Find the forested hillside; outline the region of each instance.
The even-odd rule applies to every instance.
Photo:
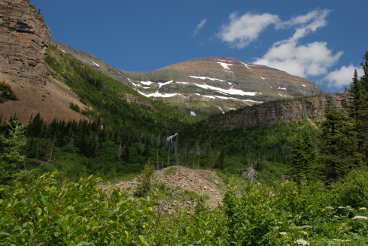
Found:
[[[25,126],[14,118],[2,123],[0,145],[0,245],[363,245],[368,243],[368,182],[366,178],[368,161],[368,52],[363,63],[364,76],[358,77],[355,73],[352,86],[348,92],[349,101],[347,109],[336,108],[333,103],[329,103],[324,120],[249,126],[228,130],[208,127],[207,122],[191,117],[161,102],[142,97],[130,88],[65,54],[54,47],[50,47],[47,60],[54,76],[67,84],[87,107],[81,108],[71,103],[70,108],[81,113],[89,120],[74,122],[55,121],[46,123],[38,114]],[[224,199],[218,207],[210,208],[205,205],[208,198],[204,194],[180,190],[175,191],[163,183],[152,183],[153,170],[176,164],[189,167],[215,170],[222,179],[226,187],[218,187],[224,194]],[[108,189],[108,182],[137,178],[136,190],[131,193],[113,187]],[[176,207],[174,213],[161,210],[162,204],[173,203],[172,199],[190,201],[188,206]],[[252,178],[256,182],[248,183],[250,169],[255,174]]]

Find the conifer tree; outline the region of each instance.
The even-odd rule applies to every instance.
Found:
[[[4,136],[0,135],[0,179],[5,178],[9,178],[14,171],[18,168],[20,164],[24,164],[25,158],[23,154],[23,149],[26,144],[26,140],[24,132],[24,127],[19,121],[15,120],[11,120],[8,124],[8,133]]]
[[[353,120],[340,110],[330,105],[326,113],[326,120],[322,125],[322,132],[320,138],[320,161],[324,167],[324,175],[327,182],[334,181],[345,175],[354,168],[361,166],[362,162],[362,157],[357,151],[357,142],[356,133],[354,130],[354,124]]]
[[[353,82],[351,87],[349,91],[350,95],[350,116],[353,118],[354,124],[355,135],[357,139],[357,151],[363,155],[365,163],[368,164],[368,51],[365,55],[365,59],[362,65],[364,75],[359,79],[356,70],[354,73]]]
[[[316,159],[316,144],[312,136],[307,132],[303,131],[292,138],[289,147],[288,164],[290,165],[289,174],[291,178],[298,182],[303,179],[308,179],[313,178],[314,174],[313,170]]]

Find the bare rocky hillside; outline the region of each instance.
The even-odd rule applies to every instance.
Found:
[[[78,120],[84,118],[82,115],[68,108],[72,102],[82,108],[86,107],[79,100],[77,96],[64,84],[52,77],[45,61],[50,40],[50,32],[38,10],[33,7],[28,0],[2,0],[0,3],[0,82],[6,84],[16,96],[11,100],[4,100],[0,105],[0,114],[3,120],[15,116],[24,122],[28,122],[31,116],[40,113],[45,120],[49,121],[53,119],[74,120]]]

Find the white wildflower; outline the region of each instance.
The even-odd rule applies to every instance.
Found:
[[[333,241],[338,242],[351,242],[351,240],[337,239],[333,239]]]
[[[358,209],[361,211],[364,211],[368,209],[366,207],[362,207]]]
[[[356,216],[352,218],[354,219],[352,220],[368,220],[368,217],[366,216]]]
[[[300,231],[300,233],[304,235],[308,235],[308,232],[304,231]]]
[[[299,239],[295,241],[296,244],[304,246],[308,246],[309,244],[309,242],[303,239]]]

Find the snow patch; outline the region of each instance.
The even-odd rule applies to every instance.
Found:
[[[156,92],[147,94],[142,92],[138,90],[138,93],[146,97],[160,97],[164,98],[173,97],[180,95],[182,94],[176,93],[161,93],[157,91]]]
[[[100,67],[100,65],[93,61],[92,60],[92,64],[96,66],[96,67]]]
[[[220,79],[214,78],[203,76],[188,76],[191,78],[203,80],[207,80],[216,81],[224,82],[225,81]]]
[[[160,83],[158,83],[159,87],[160,88],[169,84],[173,83],[173,80],[171,80],[166,82]]]
[[[207,95],[203,95],[203,97],[212,99],[216,99],[216,97],[214,96]]]
[[[257,101],[249,99],[242,99],[231,97],[219,96],[203,95],[202,97],[210,98],[211,99],[215,99],[230,100],[243,102],[256,103],[263,103],[263,101]]]
[[[218,64],[222,66],[225,71],[229,71],[230,73],[231,69],[230,66],[233,64],[230,64],[222,62],[217,62]]]
[[[281,90],[285,90],[286,92],[287,88],[283,87],[280,87],[280,86],[276,89]]]
[[[154,82],[150,81],[140,81],[141,84],[148,86],[152,85]]]
[[[205,89],[213,90],[219,92],[223,94],[235,95],[246,96],[254,96],[258,93],[256,92],[247,92],[239,89],[235,89],[232,87],[229,89],[225,89],[213,86],[212,86],[205,84],[195,84],[197,83],[193,84],[196,85],[198,87]]]
[[[250,66],[247,64],[243,62],[242,63],[246,68],[251,70]]]
[[[262,94],[258,92],[248,92],[238,89],[236,89],[232,87],[229,89],[225,89],[218,87],[212,86],[207,84],[203,84],[186,82],[176,82],[177,84],[192,85],[196,86],[203,89],[212,90],[218,92],[222,94],[234,95],[245,96],[255,96],[258,94]]]

